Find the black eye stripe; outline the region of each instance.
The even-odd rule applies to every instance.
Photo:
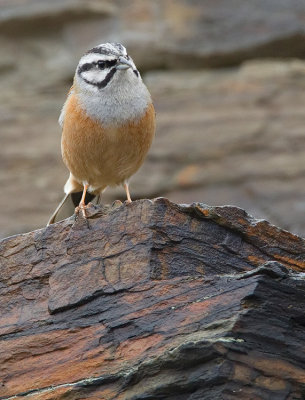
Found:
[[[84,72],[88,71],[98,66],[98,61],[90,63],[86,63],[82,65],[78,68],[78,73],[80,74]],[[108,60],[102,61],[104,60],[98,60],[101,61],[103,64],[103,68],[101,69],[108,68],[109,68],[117,64],[117,59],[113,59],[115,60]]]
[[[86,63],[82,65],[78,68],[78,73],[81,74],[83,72],[89,71],[93,67],[92,63]]]
[[[101,69],[105,69],[106,68],[106,64],[105,61],[100,60],[98,61],[97,61],[96,65],[97,63],[97,66]]]
[[[111,67],[115,65],[116,65],[117,61],[116,59],[112,60],[108,60],[104,61],[105,67]]]

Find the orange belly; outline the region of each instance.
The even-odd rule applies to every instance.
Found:
[[[62,137],[62,154],[64,162],[74,177],[81,184],[86,181],[93,189],[103,189],[108,186],[121,184],[136,172],[142,164],[147,153],[151,145],[155,131],[155,113],[153,105],[149,104],[145,114],[136,121],[126,123],[110,127],[104,126],[87,116],[80,106],[77,99],[77,95],[71,94],[66,105]]]

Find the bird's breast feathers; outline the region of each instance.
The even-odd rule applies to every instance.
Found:
[[[94,188],[111,185],[119,184],[133,175],[143,162],[149,148],[152,142],[155,130],[155,112],[152,103],[148,101],[141,115],[133,116],[132,114],[129,119],[124,119],[111,123],[103,123],[100,119],[92,118],[84,109],[78,96],[72,88],[69,95],[63,110],[64,116],[63,120],[62,151],[64,161],[75,178],[80,182],[87,181]]]

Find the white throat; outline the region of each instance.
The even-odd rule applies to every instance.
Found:
[[[105,125],[113,124],[118,125],[130,121],[136,121],[142,117],[151,101],[150,95],[140,76],[136,76],[132,69],[116,71],[115,75],[109,84],[105,88],[101,89],[97,87],[86,84],[81,78],[76,75],[75,82],[75,92],[77,93],[81,106],[89,116]]]

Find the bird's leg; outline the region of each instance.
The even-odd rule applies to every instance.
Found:
[[[124,186],[123,184],[126,194],[127,198],[127,202],[128,204],[132,202],[130,195],[128,183],[124,182]]]
[[[81,210],[84,218],[86,218],[86,205],[85,203],[86,193],[89,186],[88,184],[85,184],[83,190],[82,197],[78,207],[77,206],[75,211],[78,212],[79,208]]]

